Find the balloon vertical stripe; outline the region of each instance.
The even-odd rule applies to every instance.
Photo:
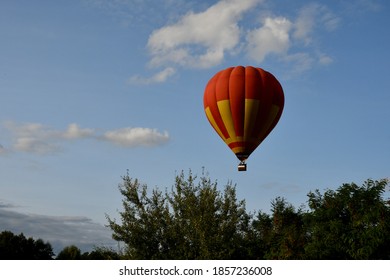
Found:
[[[231,105],[231,111],[232,119],[234,126],[236,136],[240,137],[244,137],[244,129],[245,107],[245,67],[239,66],[234,68],[231,72],[229,82],[229,98]]]
[[[215,87],[216,89],[216,82],[218,78],[219,75],[215,75],[213,79],[210,80],[206,88],[204,96],[204,104],[207,104],[207,107],[206,106],[204,107],[209,109],[210,113],[209,114],[211,118],[212,116],[212,121],[211,123],[209,116],[208,118],[212,126],[214,127],[213,123],[214,123],[222,135],[222,139],[227,139],[229,138],[229,134],[226,129],[223,122],[221,115],[219,112],[218,106],[216,100]]]

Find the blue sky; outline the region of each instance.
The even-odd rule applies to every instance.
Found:
[[[271,200],[281,195],[297,207],[306,202],[306,195],[310,190],[332,188],[351,182],[362,184],[364,180],[388,178],[390,170],[389,89],[390,7],[387,1],[375,0],[316,1],[248,0],[195,1],[175,0],[158,1],[144,0],[16,1],[1,0],[0,8],[0,230],[7,229],[46,239],[60,247],[64,244],[74,243],[87,249],[91,242],[108,244],[110,233],[101,226],[106,224],[105,213],[115,218],[121,207],[121,197],[117,187],[126,172],[152,188],[170,189],[178,172],[191,170],[200,175],[203,167],[222,188],[230,180],[237,185],[237,198],[246,200],[248,210],[269,210]],[[248,159],[248,172],[237,172],[238,161],[209,125],[203,110],[203,91],[207,81],[218,71],[234,65],[253,65],[272,72],[282,84],[286,99],[284,112],[277,127]]]

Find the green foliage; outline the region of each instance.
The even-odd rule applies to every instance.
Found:
[[[124,210],[120,214],[122,223],[120,224],[108,217],[109,226],[113,231],[113,238],[126,244],[125,258],[134,259],[221,259],[244,258],[248,257],[246,242],[251,217],[246,213],[244,201],[237,201],[235,189],[229,182],[226,186],[223,193],[217,190],[217,183],[204,176],[197,182],[197,177],[190,173],[186,179],[183,172],[175,178],[175,183],[170,192],[164,192],[154,189],[148,197],[148,190],[146,185],[142,185],[136,180],[132,180],[127,173],[123,178],[123,183],[120,187],[120,192],[124,196],[123,203]]]
[[[262,257],[266,259],[304,259],[304,246],[307,241],[306,232],[303,220],[303,213],[301,209],[297,210],[283,198],[278,197],[273,201],[271,203],[271,208],[272,216],[265,213],[259,212],[256,219],[253,221],[253,225],[258,234],[258,239],[263,245],[262,249],[264,253]]]
[[[27,238],[22,234],[16,235],[9,231],[3,231],[0,235],[0,259],[5,260],[45,260],[52,259],[53,255],[53,251],[52,247],[49,243],[45,243],[42,239],[35,240],[32,238]]]
[[[327,190],[323,195],[317,190],[308,194],[309,210],[296,209],[283,198],[278,197],[271,202],[271,214],[258,212],[256,216],[246,213],[245,201],[237,201],[235,187],[229,181],[222,192],[218,190],[217,184],[204,175],[199,179],[190,172],[186,178],[183,172],[175,177],[175,183],[171,190],[163,192],[157,189],[150,191],[146,185],[141,185],[138,180],[134,180],[127,174],[119,188],[123,198],[123,211],[119,213],[121,218],[121,224],[107,216],[114,239],[125,244],[124,258],[129,259],[390,259],[390,204],[383,197],[389,180],[374,181],[369,179],[360,187],[353,183],[345,184],[335,191]]]
[[[116,252],[110,248],[102,247],[97,247],[93,250],[90,252],[85,252],[81,255],[81,251],[77,246],[73,245],[71,245],[63,248],[63,249],[58,255],[56,259],[59,260],[118,260],[120,259],[120,255]]]
[[[310,241],[305,248],[307,258],[318,259],[390,259],[390,214],[389,201],[386,201],[382,198],[389,180],[382,180],[378,181],[368,180],[360,187],[353,183],[342,185],[337,191],[327,190],[323,195],[317,190],[308,194],[309,200],[309,206],[312,210],[306,217],[309,231]]]
[[[121,258],[120,254],[117,253],[117,252],[110,248],[102,247],[98,247],[93,250],[94,251],[88,252],[86,252],[81,255],[81,259],[84,260],[120,260]]]
[[[56,259],[59,260],[80,260],[81,258],[81,251],[78,247],[74,245],[70,245],[63,248],[63,250],[57,255]]]

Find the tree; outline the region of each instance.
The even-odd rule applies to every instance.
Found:
[[[93,250],[94,251],[88,252],[86,252],[81,255],[81,259],[84,260],[120,260],[121,258],[120,254],[112,249],[110,248],[102,247],[98,247]]]
[[[149,192],[146,185],[141,185],[137,179],[133,180],[128,174],[123,177],[123,182],[119,187],[121,193],[124,197],[123,202],[123,211],[119,213],[121,217],[121,225],[107,215],[109,226],[113,231],[113,239],[126,243],[125,257],[131,259],[225,259],[250,258],[247,244],[251,229],[250,224],[251,216],[246,213],[244,201],[237,201],[235,188],[230,182],[226,185],[222,194],[217,188],[217,182],[212,183],[208,177],[203,175],[197,183],[197,177],[190,172],[186,179],[183,172],[175,177],[175,183],[170,192],[165,192],[155,189]]]
[[[304,246],[307,240],[306,235],[306,230],[304,225],[302,208],[297,210],[283,198],[278,197],[271,202],[271,209],[272,215],[269,215],[260,211],[253,223],[254,228],[257,233],[257,242],[260,247],[258,251],[264,253],[260,258],[271,259],[304,259]]]
[[[81,260],[81,251],[78,247],[74,245],[70,245],[63,248],[60,252],[56,258],[58,260]]]
[[[34,240],[31,236],[30,238],[26,238],[23,233],[16,235],[9,231],[3,231],[0,235],[0,259],[5,260],[45,260],[52,259],[53,255],[54,255],[52,247],[49,243],[45,243],[42,239]]]
[[[305,248],[307,258],[312,259],[390,259],[390,206],[389,201],[384,200],[383,195],[389,180],[384,179],[379,181],[368,180],[361,186],[354,184],[343,184],[337,191],[327,190],[323,195],[317,190],[308,194],[309,200],[309,206],[312,211],[306,217],[309,231],[310,241]]]

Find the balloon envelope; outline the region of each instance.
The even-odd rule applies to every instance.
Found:
[[[246,67],[240,66],[228,68],[217,73],[213,76],[205,87],[204,96],[204,107],[206,115],[211,125],[222,139],[235,154],[240,161],[245,161],[249,156],[268,135],[277,124],[281,116],[284,105],[284,96],[282,87],[275,77],[270,73],[260,68],[249,66]]]

